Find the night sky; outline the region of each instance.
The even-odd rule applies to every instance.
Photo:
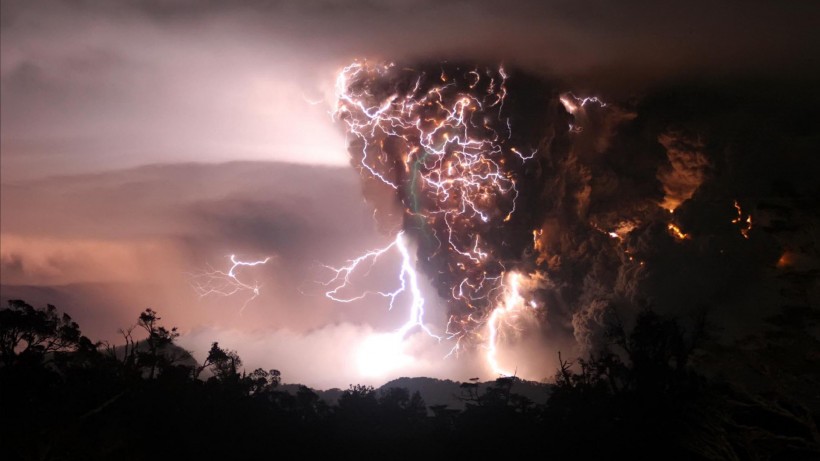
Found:
[[[401,301],[391,311],[383,300],[373,296],[345,305],[324,297],[328,268],[392,242],[397,229],[387,213],[402,215],[403,199],[356,168],[355,139],[332,114],[337,105],[336,76],[356,58],[416,69],[503,65],[510,75],[510,129],[538,151],[538,171],[520,170],[528,189],[503,245],[523,248],[498,263],[543,277],[530,294],[539,308],[520,330],[500,343],[500,358],[521,377],[538,381],[554,375],[558,350],[569,357],[596,351],[614,312],[626,325],[643,306],[678,317],[685,326],[705,312],[724,342],[752,333],[783,304],[817,305],[820,298],[820,180],[820,117],[818,8],[810,2],[747,2],[535,1],[279,1],[201,2],[3,1],[0,13],[0,149],[0,298],[55,305],[72,315],[90,338],[117,342],[117,329],[130,325],[149,306],[183,333],[177,342],[201,360],[213,340],[238,351],[249,369],[259,366],[281,369],[284,381],[325,388],[364,383],[378,385],[398,376],[428,376],[458,380],[495,378],[477,338],[458,355],[444,358],[454,345],[414,330],[386,366],[374,368],[363,362],[361,348],[405,322]],[[260,290],[200,297],[191,282],[207,268],[229,270],[231,253],[243,260],[271,259],[264,265],[241,269],[237,277]],[[450,314],[461,309],[444,296],[449,276],[432,263],[418,265],[430,329],[443,333]],[[387,255],[361,283],[372,289],[394,286],[398,257]],[[602,102],[579,105],[580,98],[596,96]],[[390,92],[400,85],[388,78],[383,83]]]

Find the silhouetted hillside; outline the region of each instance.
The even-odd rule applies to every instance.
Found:
[[[400,388],[408,390],[411,394],[418,392],[428,406],[446,405],[450,409],[464,410],[469,397],[463,387],[461,382],[424,377],[401,377],[388,382],[376,389],[376,393],[384,393],[393,388]],[[516,380],[510,391],[526,397],[536,404],[544,404],[548,399],[553,385],[523,380]],[[319,390],[310,388],[318,397],[330,405],[335,405],[345,391],[338,388]],[[295,396],[302,387],[302,384],[281,384],[278,389]],[[476,391],[480,394],[485,393],[489,387],[494,385],[493,381],[477,383]]]
[[[461,382],[423,377],[401,377],[385,384],[378,389],[383,390],[391,388],[404,388],[412,393],[418,391],[428,405],[446,405],[450,408],[464,410],[468,396]],[[545,404],[553,387],[547,384],[517,379],[511,387],[510,391],[528,398],[536,404]],[[484,394],[490,386],[495,385],[494,381],[478,383],[476,391],[480,394]]]

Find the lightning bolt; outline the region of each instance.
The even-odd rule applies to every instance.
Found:
[[[435,335],[423,324],[424,302],[418,289],[417,275],[407,249],[404,233],[399,233],[391,244],[383,248],[369,251],[337,268],[326,266],[333,273],[325,296],[337,302],[351,302],[372,295],[387,298],[391,310],[400,294],[410,292],[409,318],[395,334],[402,338],[412,329],[419,328],[438,340],[445,338],[456,342],[449,354],[458,354],[465,339],[485,342],[488,362],[496,373],[509,374],[498,365],[496,354],[505,327],[513,324],[524,301],[519,292],[520,273],[506,271],[485,234],[503,227],[516,213],[520,177],[524,165],[536,157],[538,150],[515,145],[510,119],[504,112],[508,75],[503,67],[439,73],[433,74],[397,67],[392,63],[354,62],[341,70],[336,78],[337,106],[331,116],[342,123],[357,143],[351,143],[354,164],[362,175],[382,183],[393,190],[405,207],[406,222],[418,223],[440,245],[431,257],[443,254],[450,275],[455,277],[451,292],[453,301],[468,308],[470,313],[450,316],[444,335]],[[390,251],[397,251],[403,259],[398,277],[400,287],[393,291],[372,291],[346,295],[353,273],[373,266],[378,258]],[[578,98],[568,93],[565,104],[571,113],[587,104],[606,105],[596,98]]]
[[[519,330],[518,323],[520,316],[524,315],[528,309],[536,309],[537,305],[533,300],[527,302],[522,293],[522,283],[525,276],[516,272],[510,272],[507,276],[504,292],[501,302],[493,309],[486,323],[488,337],[485,345],[486,351],[486,361],[495,374],[502,376],[511,376],[515,374],[500,365],[497,355],[499,346],[506,330]]]
[[[591,97],[584,97],[580,98],[571,93],[565,93],[560,96],[559,100],[567,111],[569,113],[573,115],[585,106],[590,103],[598,104],[601,107],[606,107],[607,103],[595,96]]]
[[[210,295],[229,297],[241,292],[249,292],[250,296],[245,300],[239,312],[242,313],[250,302],[260,295],[261,284],[255,280],[253,284],[240,280],[238,273],[241,268],[246,267],[253,267],[266,264],[272,258],[266,257],[265,259],[256,261],[244,261],[238,260],[234,254],[229,256],[231,264],[230,268],[226,271],[213,269],[210,265],[206,270],[190,274],[190,283],[196,293],[202,298]]]
[[[362,142],[359,169],[397,191],[404,186],[402,182],[391,179],[397,171],[382,160],[383,141],[389,137],[404,140],[407,149],[401,156],[401,170],[409,177],[410,192],[415,202],[434,203],[431,209],[421,210],[416,204],[407,210],[408,214],[420,217],[432,227],[437,223],[443,224],[447,234],[439,242],[458,258],[465,275],[456,296],[469,304],[483,297],[475,293],[471,288],[486,287],[487,277],[483,265],[489,254],[478,233],[464,231],[473,227],[473,221],[499,225],[510,220],[515,211],[518,194],[515,176],[509,166],[514,157],[521,164],[535,157],[537,150],[533,149],[526,153],[514,146],[504,146],[511,137],[509,119],[503,116],[502,109],[507,93],[505,84],[507,75],[502,67],[491,77],[474,70],[470,72],[469,88],[473,89],[486,79],[486,89],[482,95],[457,92],[455,83],[443,71],[440,77],[442,85],[424,89],[419,76],[410,91],[403,95],[391,94],[381,100],[374,100],[368,89],[358,89],[355,81],[382,77],[393,70],[394,64],[375,65],[366,63],[353,63],[342,70],[337,78],[338,106],[333,117],[344,122],[349,132]],[[504,120],[499,129],[493,125],[494,120]]]
[[[354,259],[348,260],[346,265],[340,267],[324,266],[334,275],[326,282],[322,283],[327,289],[325,296],[334,301],[342,303],[349,303],[374,295],[388,299],[388,310],[393,310],[398,299],[404,294],[409,296],[407,320],[397,329],[385,334],[375,334],[366,339],[359,348],[358,357],[360,371],[366,375],[377,375],[400,364],[406,358],[402,354],[403,343],[411,331],[418,329],[438,341],[442,341],[442,337],[433,333],[424,321],[424,299],[419,286],[418,275],[408,248],[407,237],[403,232],[399,232],[391,243],[385,247],[369,251]],[[401,259],[401,264],[397,275],[398,287],[392,291],[363,291],[347,297],[343,294],[351,289],[353,284],[351,278],[358,273],[368,274],[379,258],[390,252],[397,252]]]
[[[399,232],[394,239],[388,246],[378,249],[369,251],[358,257],[348,261],[347,265],[341,267],[323,266],[334,274],[330,280],[321,284],[329,288],[324,295],[335,302],[348,303],[362,299],[370,295],[374,295],[389,299],[388,308],[393,310],[397,297],[405,293],[409,293],[410,299],[408,320],[394,332],[401,340],[412,330],[417,327],[433,338],[440,340],[442,338],[434,333],[424,324],[424,299],[420,290],[416,271],[409,252],[404,232]],[[393,250],[399,254],[402,260],[398,276],[399,287],[392,291],[364,291],[352,296],[344,296],[340,294],[352,286],[351,277],[366,265],[369,270],[381,256]]]

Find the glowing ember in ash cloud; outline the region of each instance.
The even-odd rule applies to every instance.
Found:
[[[679,226],[673,223],[669,223],[667,227],[670,233],[676,240],[681,241],[690,239],[690,236],[682,231]]]
[[[664,191],[664,200],[658,205],[672,213],[682,203],[691,198],[708,176],[711,166],[710,162],[703,152],[705,148],[704,142],[699,137],[673,131],[669,131],[658,136],[658,141],[667,150],[668,164],[660,168],[657,173],[657,179],[662,183]]]
[[[739,204],[737,200],[734,201],[734,206],[737,212],[737,217],[732,220],[731,222],[736,225],[740,226],[740,233],[745,239],[749,239],[749,233],[752,228],[752,217],[749,213],[744,220],[743,211]]]

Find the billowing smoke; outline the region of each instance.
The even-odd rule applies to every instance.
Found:
[[[418,244],[418,264],[449,304],[451,319],[448,331],[460,339],[480,330],[494,347],[498,317],[512,312],[511,300],[532,307],[547,347],[593,352],[607,341],[606,332],[615,324],[628,326],[633,314],[646,306],[691,319],[707,308],[730,312],[746,295],[732,288],[769,277],[784,243],[754,229],[757,198],[744,193],[752,175],[736,168],[730,156],[739,148],[739,133],[719,140],[721,118],[705,130],[696,111],[675,113],[676,101],[652,99],[622,104],[597,95],[577,95],[556,84],[500,67],[469,66],[449,63],[412,66],[354,63],[339,74],[337,118],[347,126],[352,164],[361,174],[366,198],[372,203],[384,231],[406,231]],[[517,274],[513,291],[505,275]],[[525,295],[516,291],[527,281]]]
[[[556,89],[523,77],[511,81],[502,67],[478,67],[449,64],[408,67],[366,64],[349,65],[339,77],[340,103],[337,115],[355,137],[349,146],[354,166],[363,174],[366,196],[376,204],[376,214],[385,195],[399,203],[404,213],[397,224],[417,241],[419,264],[451,306],[450,333],[460,336],[483,322],[498,299],[504,273],[534,264],[533,230],[539,228],[548,207],[546,172],[551,168],[549,162],[565,154],[568,148],[568,116],[558,103]]]
[[[663,185],[665,196],[661,206],[669,211],[673,211],[684,201],[690,198],[705,179],[710,165],[706,157],[702,152],[704,145],[702,140],[690,136],[686,136],[681,133],[669,132],[660,135],[658,141],[666,148],[669,161],[669,165],[661,168],[657,176]]]

